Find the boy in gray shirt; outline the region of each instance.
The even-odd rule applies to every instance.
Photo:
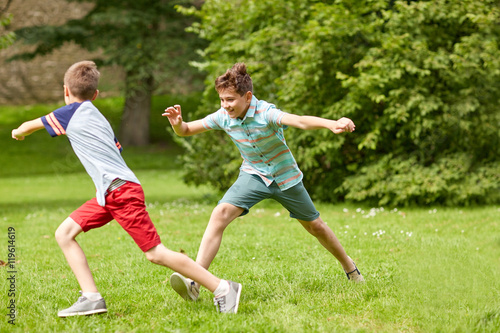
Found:
[[[85,255],[76,238],[79,234],[104,225],[114,219],[126,230],[151,262],[165,266],[194,280],[214,293],[214,301],[220,313],[237,313],[242,286],[238,283],[218,278],[183,254],[169,250],[162,243],[145,207],[143,190],[138,179],[128,167],[120,154],[122,149],[111,128],[110,124],[92,103],[98,94],[97,88],[100,74],[92,61],[83,61],[74,64],[66,72],[64,78],[64,96],[66,105],[40,118],[25,122],[12,131],[12,139],[23,140],[26,136],[44,128],[54,137],[64,135],[68,137],[73,149],[95,184],[96,196],[71,213],[56,230],[55,237],[80,285],[82,295],[74,305],[58,313],[59,317],[94,314],[107,312],[107,308],[104,300],[97,289]]]

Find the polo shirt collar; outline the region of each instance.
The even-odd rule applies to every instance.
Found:
[[[241,122],[245,121],[247,117],[249,117],[254,118],[256,109],[257,107],[258,99],[254,96],[252,96],[252,99],[249,107],[244,117],[240,120]]]

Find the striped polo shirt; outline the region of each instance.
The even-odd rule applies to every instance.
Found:
[[[268,187],[274,180],[281,190],[286,190],[301,182],[303,176],[285,140],[283,131],[286,126],[281,125],[281,120],[286,113],[278,109],[272,104],[252,96],[251,103],[244,119],[232,119],[223,107],[203,119],[203,126],[207,129],[222,130],[227,133],[238,148],[243,159],[240,170],[250,174],[258,175]]]
[[[73,103],[60,108],[40,118],[49,134],[53,137],[64,135],[68,138],[75,153],[94,182],[96,189],[96,198],[100,206],[105,206],[105,195],[108,188],[114,180],[118,178],[122,180],[140,184],[134,173],[129,169],[121,155],[121,147],[108,121],[90,101],[86,101],[82,103]]]

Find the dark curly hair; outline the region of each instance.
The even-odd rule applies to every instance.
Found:
[[[243,63],[235,63],[233,67],[227,70],[226,73],[218,77],[215,81],[215,89],[219,92],[228,89],[232,89],[236,92],[241,96],[242,96],[249,91],[253,93],[253,85],[252,80],[250,76],[247,72],[246,65]]]

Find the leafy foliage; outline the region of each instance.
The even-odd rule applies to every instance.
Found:
[[[189,52],[199,46],[200,41],[187,33],[184,28],[193,20],[180,15],[175,8],[175,4],[190,4],[190,0],[166,1],[157,1],[151,0],[141,1],[125,0],[127,1],[92,0],[94,7],[83,18],[70,20],[62,26],[33,26],[20,29],[16,32],[24,43],[36,45],[36,49],[32,52],[21,54],[14,58],[29,60],[36,56],[46,54],[68,42],[72,41],[88,50],[103,50],[103,56],[98,63],[102,65],[120,65],[128,74],[128,84],[133,86],[135,82],[140,82],[145,78],[149,78],[153,73],[157,83],[170,76],[181,73],[189,68],[188,61],[193,58],[194,52]],[[87,0],[67,0],[71,2],[90,2]]]
[[[9,8],[12,1],[13,0],[8,0],[6,4],[2,7],[0,9],[0,50],[5,48],[9,46],[14,43],[16,35],[11,31],[5,31],[4,27],[8,27],[9,26],[12,19],[12,15],[10,14],[6,14],[6,12]]]
[[[211,43],[203,52],[204,61],[197,65],[209,73],[203,103],[195,115],[199,117],[213,111],[218,107],[212,81],[234,63],[240,61],[247,63],[254,82],[256,97],[274,103],[284,111],[336,119],[347,115],[358,125],[354,134],[336,136],[326,131],[287,130],[287,140],[305,175],[304,182],[314,197],[324,200],[370,200],[375,202],[396,204],[429,203],[457,204],[499,202],[498,170],[500,114],[498,110],[500,91],[500,61],[499,38],[500,5],[495,1],[468,0],[456,2],[442,0],[430,1],[312,1],[289,0],[285,1],[234,1],[208,0],[197,14],[202,21],[193,25],[191,29]],[[193,139],[185,144],[191,149],[184,159],[187,179],[197,184],[208,181],[223,190],[234,180],[239,162],[235,164],[236,153],[229,149],[230,141],[218,134],[211,133]]]
[[[181,82],[185,85],[186,80],[200,81],[199,74],[189,66],[189,61],[197,59],[195,50],[204,44],[195,36],[184,30],[194,19],[178,14],[175,6],[179,4],[192,4],[191,0],[166,1],[148,0],[141,1],[127,0],[91,0],[94,6],[83,18],[70,20],[62,26],[33,26],[20,29],[16,32],[22,41],[36,46],[35,51],[20,54],[12,59],[29,59],[49,53],[68,42],[73,42],[90,51],[101,50],[103,56],[95,61],[100,65],[117,65],[124,69],[125,75],[125,93],[126,99],[122,128],[123,145],[147,145],[149,138],[149,118],[152,93],[160,87],[163,91],[173,92],[177,82]],[[75,2],[90,2],[87,0],[71,0]]]

